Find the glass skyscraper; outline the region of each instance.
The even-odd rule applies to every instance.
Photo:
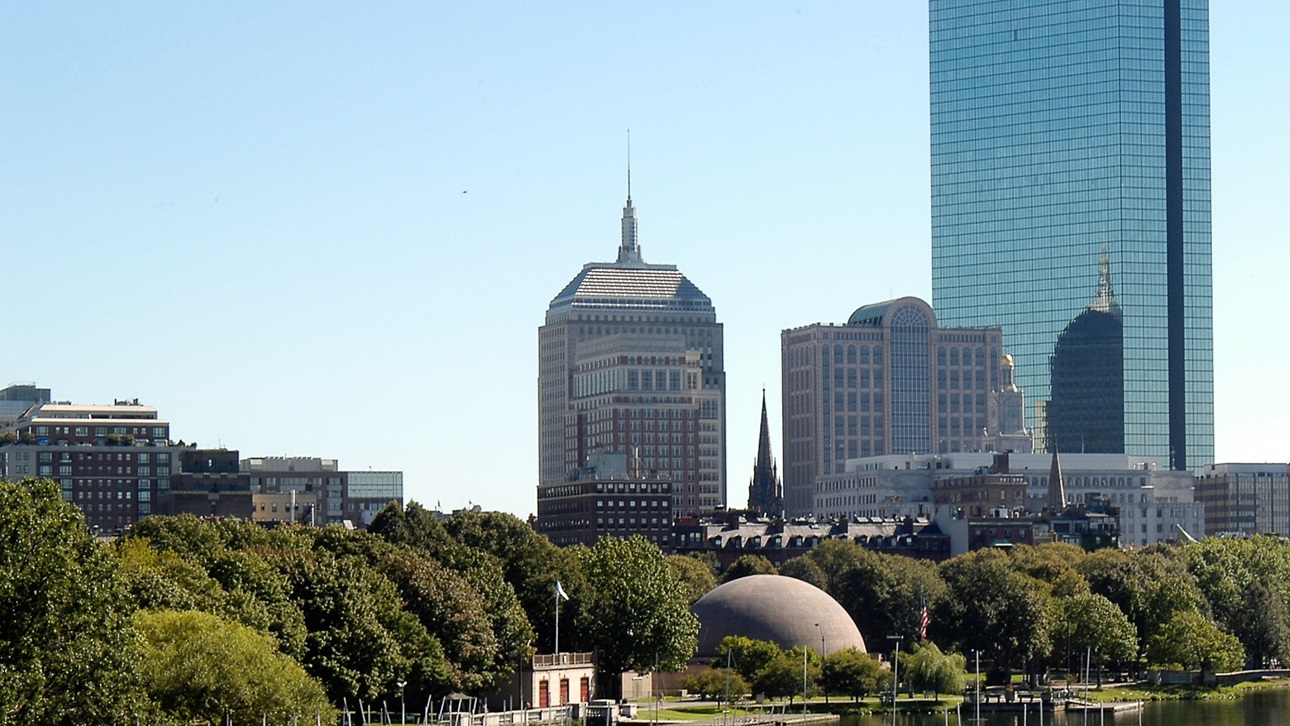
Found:
[[[1067,364],[1053,358],[1059,335],[1110,289],[1122,319],[1122,368],[1106,381],[1085,375],[1088,387],[1123,386],[1123,452],[1168,459],[1173,468],[1196,470],[1213,460],[1213,419],[1208,24],[1206,0],[930,0],[930,22],[933,305],[942,325],[1000,326],[1017,365],[1017,381],[1033,405],[1028,413],[1039,444],[1056,445],[1047,432],[1084,424],[1049,420],[1072,407],[1050,407],[1052,371]],[[1118,444],[1105,434],[1076,440],[1114,449]],[[1100,266],[1110,278],[1099,282]]]

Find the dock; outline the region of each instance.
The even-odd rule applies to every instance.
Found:
[[[1074,712],[1109,713],[1116,713],[1134,711],[1141,709],[1143,705],[1141,701],[1118,702],[1086,701],[1079,699],[1068,699],[1065,703],[1065,710]]]

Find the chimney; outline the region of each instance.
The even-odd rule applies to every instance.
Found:
[[[1009,454],[1005,452],[1001,453],[994,453],[993,458],[992,473],[999,474],[1009,474]]]

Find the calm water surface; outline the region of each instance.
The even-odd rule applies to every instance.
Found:
[[[1141,712],[1132,711],[1115,714],[1106,713],[1103,718],[1094,712],[1088,714],[1086,722],[1084,713],[1044,714],[1043,726],[1100,726],[1106,724],[1116,726],[1186,726],[1192,724],[1202,724],[1206,726],[1285,726],[1290,723],[1290,689],[1269,689],[1250,693],[1238,699],[1195,701],[1171,701],[1145,704]],[[982,715],[980,726],[1028,726],[1040,726],[1039,716],[1032,711],[1024,720],[1020,714]],[[933,716],[897,716],[896,726],[944,726],[947,722],[943,713]],[[843,717],[840,726],[888,726],[892,723],[890,715],[885,717],[875,716]],[[967,705],[962,708],[962,726],[976,726]],[[949,726],[960,726],[955,714],[950,712],[948,721]]]

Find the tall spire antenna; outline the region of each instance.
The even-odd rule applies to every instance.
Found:
[[[627,164],[627,197],[622,219],[622,237],[617,260],[618,264],[642,264],[638,239],[637,222],[631,196],[631,160],[630,129],[628,129]]]

